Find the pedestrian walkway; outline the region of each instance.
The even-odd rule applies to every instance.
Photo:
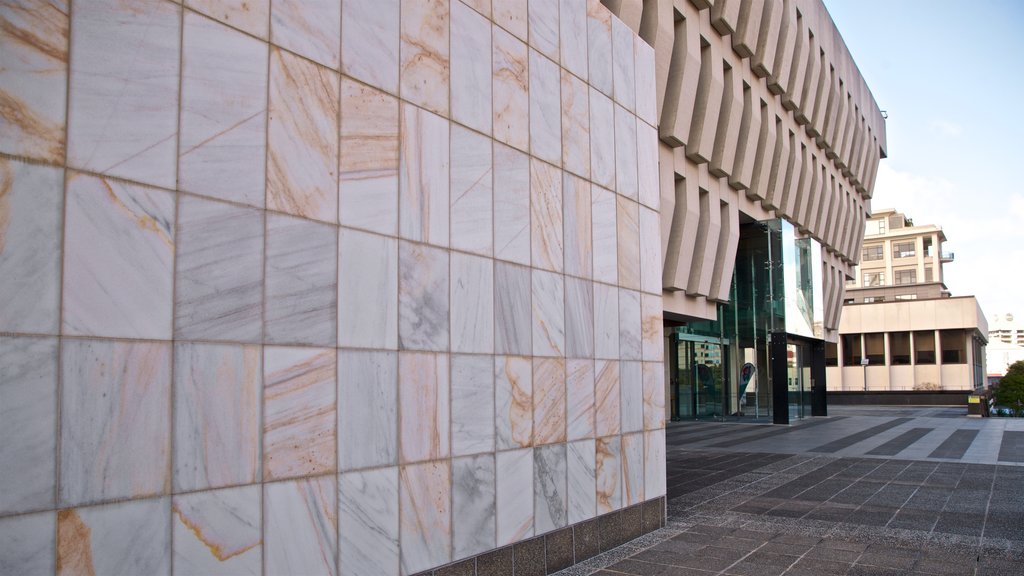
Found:
[[[1024,420],[966,418],[961,409],[902,408],[840,408],[830,418],[813,419],[788,427],[703,423],[672,425],[667,434],[668,521],[665,527],[560,573],[566,574],[707,576],[711,575],[760,576],[837,574],[844,575],[1023,575],[1024,565]]]

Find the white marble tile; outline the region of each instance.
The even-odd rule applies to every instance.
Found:
[[[529,37],[529,45],[555,62],[559,62],[559,2],[555,0],[540,1],[534,0],[529,2],[528,11]]]
[[[532,48],[529,55],[529,90],[530,110],[529,116],[531,153],[537,158],[556,164],[560,164],[562,151],[561,138],[561,117],[560,74],[558,65],[549,60]],[[531,6],[538,3],[531,1]],[[554,5],[553,1],[548,3]]]
[[[593,284],[591,281],[572,277],[565,277],[565,349],[567,358],[593,358],[594,352]]]
[[[278,0],[271,3],[271,17],[270,21],[271,41],[276,45],[315,61],[325,66],[336,69],[340,65],[341,7],[341,0]]]
[[[451,355],[451,430],[452,456],[460,456],[483,453],[491,453],[495,451],[495,423],[493,405],[495,398],[495,388],[492,357],[481,355]]]
[[[530,163],[531,227],[532,262],[534,267],[561,273],[564,263],[563,246],[562,199],[562,173],[558,168],[537,160],[532,159]]]
[[[616,435],[597,439],[595,465],[597,514],[603,514],[620,509],[622,505],[621,437]]]
[[[567,466],[566,443],[544,446],[534,448],[534,484],[535,534],[541,534],[567,525],[567,509],[568,505],[567,488]]]
[[[65,109],[66,105],[69,25],[69,8],[67,0],[22,0],[7,3],[3,12],[4,26],[0,34],[0,98],[4,103],[4,108],[0,115],[0,152],[63,164],[65,152]]]
[[[263,373],[263,420],[262,424],[263,480],[274,480],[332,472],[337,469],[335,439],[337,417],[335,411],[336,368],[337,356],[335,349],[309,348],[290,348],[266,346],[264,350]]]
[[[532,330],[533,352],[534,356],[552,356],[559,357],[565,355],[565,316],[564,277],[558,274],[534,269],[532,273]]]
[[[644,429],[649,430],[664,428],[666,423],[665,402],[666,391],[665,380],[665,365],[660,362],[644,362],[642,367],[643,373],[643,407]]]
[[[342,13],[341,28],[341,65],[343,73],[392,94],[398,94],[399,72],[400,0],[341,0]]]
[[[404,466],[400,468],[400,554],[402,574],[411,574],[447,563],[451,560],[452,531],[451,522],[451,473],[449,460]]]
[[[258,207],[264,207],[267,115],[268,49],[265,43],[189,11],[185,11],[183,40],[180,127],[180,142],[178,152],[178,189]],[[217,6],[205,1],[203,6],[215,14],[245,13],[240,7]],[[250,4],[255,10],[257,2]],[[228,19],[229,24],[239,24]]]
[[[626,24],[617,18],[613,18],[611,23],[612,61],[613,68],[614,100],[630,111],[635,110],[636,90],[634,44],[635,35]]]
[[[56,512],[45,512],[0,519],[0,574],[55,574],[55,534]]]
[[[534,508],[533,497],[534,463],[533,449],[526,449],[498,452],[496,456],[496,504],[497,520],[496,525],[497,545],[502,546],[521,541],[534,535]]]
[[[461,2],[456,1],[451,3],[450,73],[451,89],[451,119],[464,125],[490,135],[492,122],[491,81],[491,23],[483,16]]]
[[[638,230],[639,234],[640,266],[640,286],[643,292],[660,295],[662,290],[661,224],[659,214],[655,211],[640,205],[639,212],[639,223]]]
[[[567,275],[589,278],[593,276],[593,260],[592,245],[593,241],[591,183],[565,172],[563,176],[563,218],[564,270]]]
[[[659,158],[657,129],[637,119],[637,150],[638,198],[642,204],[655,210],[659,210],[661,193],[659,179]]]
[[[450,259],[448,251],[403,241],[399,243],[399,288],[398,292],[399,340],[400,348],[408,350],[421,350],[444,351],[449,348],[449,289]]]
[[[618,284],[618,256],[617,252],[618,238],[616,215],[616,195],[608,190],[593,185],[591,189],[592,207],[592,228],[593,242],[592,246],[593,262],[593,276],[596,281],[612,284]]]
[[[603,360],[596,360],[595,365],[595,434],[599,436],[618,435],[621,430],[621,421],[620,362]]]
[[[614,189],[616,184],[615,139],[615,119],[614,104],[610,98],[591,87],[589,93],[590,154],[591,178],[596,184],[609,189]]]
[[[525,448],[533,445],[532,362],[527,358],[508,356],[496,356],[494,360],[495,388],[495,443],[498,450]]]
[[[596,441],[591,439],[567,443],[567,510],[568,524],[572,525],[596,517]]]
[[[570,441],[594,437],[595,399],[595,366],[593,360],[568,360],[566,364],[567,422],[567,439]]]
[[[489,256],[493,254],[494,235],[493,230],[493,193],[492,148],[491,139],[454,124],[451,134],[451,232],[451,248]],[[463,10],[471,10],[463,6]]]
[[[525,42],[528,37],[528,0],[499,0],[493,3],[492,19],[497,24],[510,32]]]
[[[392,236],[397,234],[398,218],[399,123],[397,99],[383,92],[343,77],[341,83],[341,105],[339,171],[339,221],[342,225],[360,228]]]
[[[565,360],[561,358],[535,359],[533,361],[533,427],[535,444],[564,443],[566,438],[566,385]]]
[[[635,200],[638,198],[638,167],[636,121],[635,116],[623,107],[616,105],[614,114],[615,132],[615,155],[616,191],[620,194]]]
[[[491,18],[492,14],[492,0],[461,0],[459,1],[476,11],[487,18]]]
[[[171,373],[171,344],[165,343],[65,339],[61,346],[60,502],[64,507],[124,498],[138,498],[168,493],[169,486]]]
[[[619,345],[620,357],[625,360],[638,360],[642,359],[641,348],[641,301],[639,292],[619,288],[619,331],[620,341]]]
[[[633,434],[623,434],[621,438],[622,456],[622,506],[625,507],[644,502],[644,440],[642,432]]]
[[[493,26],[492,58],[493,84],[492,106],[493,110],[493,134],[495,139],[525,151],[529,149],[529,96],[528,49],[526,44],[498,26]],[[508,3],[502,0],[501,4]]]
[[[0,205],[0,235],[4,238],[0,248],[0,295],[0,331],[56,334],[59,329],[64,180],[62,170],[0,158],[0,190],[6,191]]]
[[[492,353],[494,349],[494,268],[492,260],[453,252],[451,256],[451,348],[452,352]]]
[[[167,188],[174,188],[177,147],[181,6],[161,0],[139,0],[128,5],[118,0],[83,0],[76,4],[72,17],[71,61],[68,124],[68,165]],[[118,57],[127,45],[131,47],[131,58]]]
[[[586,178],[590,177],[591,172],[589,88],[583,81],[562,69],[561,74],[561,118],[562,164],[565,170]]]
[[[175,576],[182,576],[198,574],[242,576],[247,575],[257,576],[262,573],[263,536],[261,522],[261,491],[258,485],[226,489],[175,496],[173,500],[173,567]]]
[[[338,509],[337,503],[338,491],[336,478],[332,475],[284,482],[265,484],[263,499],[265,573],[272,574],[337,575]]]
[[[645,446],[644,459],[644,497],[649,500],[666,494],[666,456],[665,429],[657,429],[645,432],[644,437]]]
[[[642,367],[640,362],[630,361],[622,361],[620,365],[620,395],[621,417],[621,432],[626,433],[635,432],[643,430],[644,417]]]
[[[268,33],[270,6],[270,0],[183,0],[186,6],[222,22],[263,39],[268,38]]]
[[[494,147],[494,253],[497,258],[529,266],[531,260],[530,179],[529,156],[514,149],[495,142]]]
[[[260,479],[260,398],[262,383],[260,347],[225,344],[179,344],[174,349],[174,485],[176,492],[251,483]]]
[[[635,73],[636,111],[638,118],[650,125],[655,127],[658,123],[657,112],[657,92],[655,54],[654,48],[638,36],[634,36],[634,52],[635,62],[634,69]]]
[[[399,208],[399,234],[403,238],[447,247],[449,241],[450,149],[450,123],[443,118],[404,103],[401,108],[401,128],[399,181],[400,185]]]
[[[338,175],[340,76],[335,72],[274,47],[270,56],[269,120],[267,128],[267,165],[266,208],[322,221],[336,223],[338,214]]]
[[[334,346],[337,338],[337,298],[338,264],[337,253],[338,231],[335,227],[298,218],[270,213],[267,217],[265,278],[266,286],[264,342],[279,344],[304,344],[326,346]]]
[[[0,337],[0,437],[5,438],[0,447],[0,514],[17,513],[53,507],[56,478],[56,432],[58,343],[56,338]]]
[[[343,350],[338,352],[338,431],[339,469],[344,470],[396,464],[398,452],[398,383],[397,352]]]
[[[175,198],[173,193],[72,172],[67,183],[65,231],[67,241],[65,251],[63,333],[73,335],[165,339],[170,339],[172,332],[172,299],[175,227]]]
[[[399,459],[402,464],[449,457],[450,453],[451,403],[449,360],[448,355],[416,352],[400,352],[398,361],[399,423]]]
[[[400,19],[400,91],[403,99],[445,116],[449,114],[450,46],[450,0],[401,0]]]
[[[532,306],[531,302],[532,286],[530,268],[497,262],[495,266],[495,352],[499,354],[528,355],[532,354]]]
[[[179,339],[221,339],[250,342],[261,340],[262,325],[264,218],[259,211],[183,195],[179,200],[175,300],[175,337]]]
[[[339,573],[345,576],[392,576],[399,573],[399,550],[398,467],[390,467],[341,474],[338,481],[339,495]]]
[[[641,322],[642,356],[644,360],[653,361],[662,361],[664,354],[662,311],[662,300],[660,294],[642,294],[641,299]]]
[[[616,216],[618,271],[618,285],[638,291],[641,287],[639,213],[638,204],[630,199],[620,196],[616,196]]]
[[[595,282],[593,286],[594,294],[594,309],[593,313],[594,325],[594,349],[596,358],[607,359],[615,359],[619,357],[619,329],[618,306],[618,288]]]
[[[452,530],[453,560],[469,557],[491,550],[496,547],[496,497],[495,458],[492,453],[483,455],[452,459]]]
[[[62,574],[139,574],[169,575],[171,567],[170,498],[139,500],[101,506],[61,510],[57,513],[56,562],[58,572]]]
[[[588,77],[588,43],[587,0],[560,0],[559,12],[560,42],[560,62],[564,68],[585,81]]]
[[[398,349],[398,240],[342,228],[339,235],[338,292],[338,345],[348,347]]]
[[[608,96],[613,95],[613,67],[611,29],[611,22],[613,18],[610,11],[601,4],[599,0],[587,0],[587,22],[589,74],[588,81],[592,86]]]

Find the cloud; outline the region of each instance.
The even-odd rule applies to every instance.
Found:
[[[950,121],[941,119],[939,120],[933,120],[929,126],[931,132],[950,138],[954,138],[958,137],[962,134],[963,130],[960,125]]]

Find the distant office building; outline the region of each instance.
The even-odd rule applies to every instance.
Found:
[[[994,378],[998,379],[1004,375],[1011,364],[1024,360],[1024,322],[1015,319],[1014,314],[993,314],[989,328],[989,342],[986,355],[987,369],[988,376],[990,381]]]
[[[892,209],[874,211],[866,223],[860,264],[856,267],[853,279],[848,280],[839,330],[839,342],[826,346],[827,382],[829,391],[912,391],[967,390],[983,385],[988,324],[975,296],[952,297],[944,283],[943,264],[954,261],[953,254],[942,251],[945,234],[937,225],[917,225],[904,214]]]
[[[989,326],[989,336],[990,342],[1000,341],[1008,344],[1012,344],[1018,346],[1024,346],[1024,321],[1015,318],[1013,314],[995,314]]]

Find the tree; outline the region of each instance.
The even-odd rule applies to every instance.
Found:
[[[1010,365],[1007,369],[1006,376],[1017,375],[1024,376],[1024,360],[1020,360]]]
[[[1024,413],[1024,361],[1019,361],[1010,366],[1006,374],[1002,379],[994,391],[995,404],[1015,409],[1018,413]]]

